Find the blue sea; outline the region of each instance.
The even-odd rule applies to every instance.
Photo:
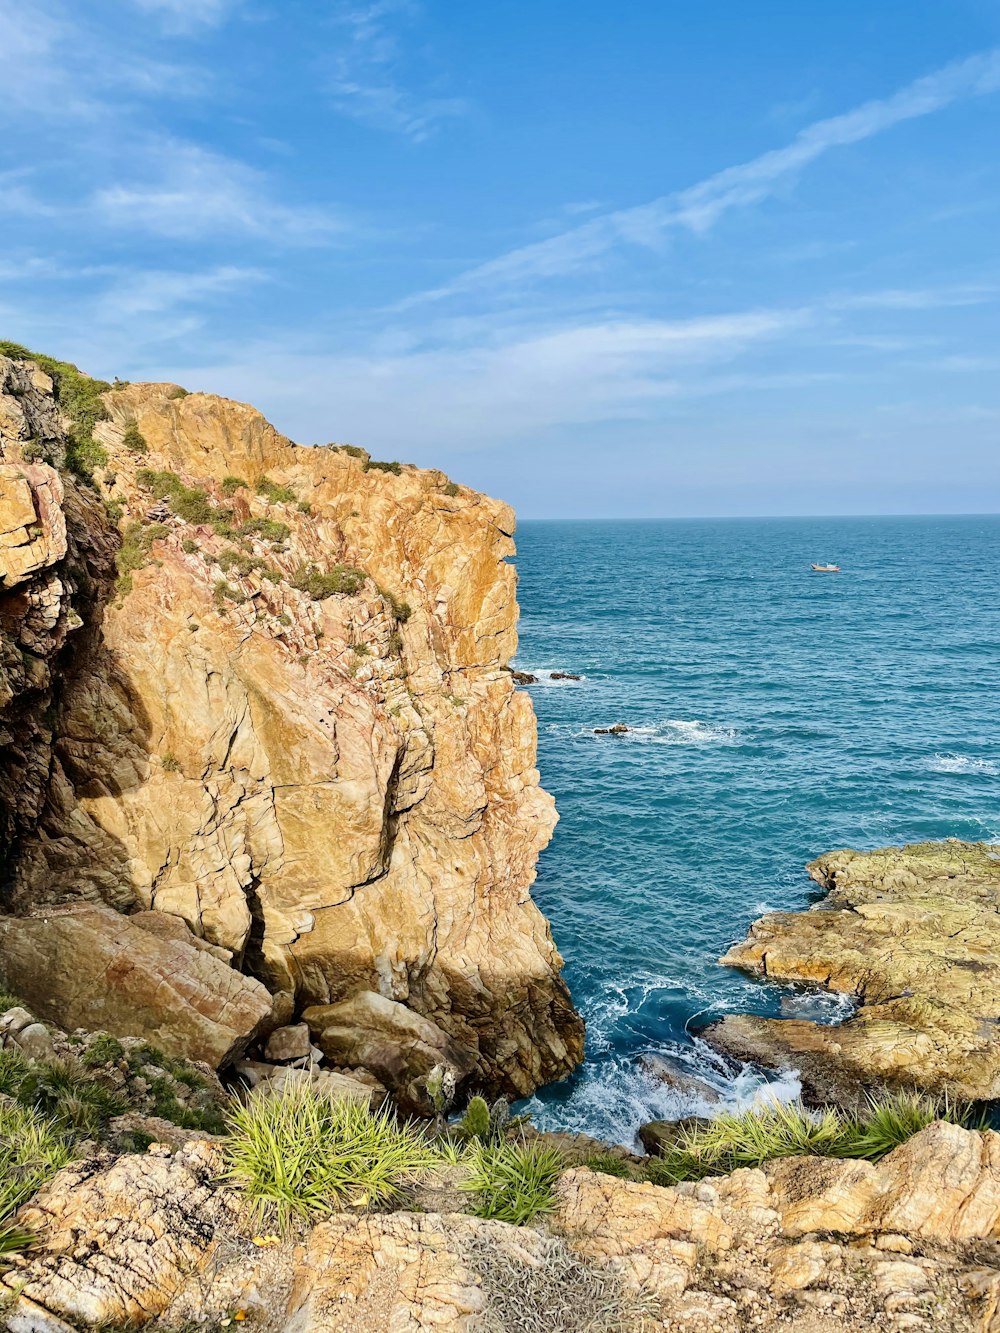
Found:
[[[631,1144],[641,1122],[711,1110],[709,1094],[666,1086],[644,1068],[643,1057],[656,1053],[707,1082],[727,1107],[743,1107],[762,1095],[796,1095],[796,1080],[787,1076],[768,1089],[759,1071],[726,1065],[691,1030],[728,1010],[842,1019],[851,1009],[846,998],[756,983],[718,965],[717,959],[765,910],[806,908],[817,896],[803,864],[825,850],[950,837],[1000,841],[1000,516],[521,523],[518,534],[520,645],[516,665],[541,677],[531,690],[538,718],[539,768],[562,816],[553,841],[541,857],[534,897],[551,921],[574,999],[588,1022],[587,1061],[571,1079],[545,1089],[528,1104],[538,1122]],[[596,736],[593,729],[619,722],[631,728],[624,736]],[[813,573],[813,562],[839,562],[840,574]],[[580,682],[552,681],[552,671],[579,673]]]

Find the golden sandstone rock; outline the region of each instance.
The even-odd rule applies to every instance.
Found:
[[[511,509],[416,467],[369,468],[361,450],[294,446],[249,406],[159,383],[109,390],[95,436],[108,455],[90,487],[67,475],[63,509],[35,505],[51,565],[0,598],[3,644],[28,633],[23,599],[53,577],[65,584],[48,637],[37,635],[29,680],[20,650],[1,660],[0,715],[9,729],[0,800],[7,844],[18,839],[8,907],[21,916],[70,901],[102,902],[119,911],[150,909],[177,917],[277,994],[276,1023],[311,1005],[334,1005],[369,991],[421,1014],[466,1051],[477,1081],[517,1095],[571,1070],[582,1056],[583,1026],[570,1001],[547,924],[529,897],[535,862],[555,823],[553,801],[539,786],[533,706],[505,669],[517,645]],[[31,442],[67,432],[47,379],[31,363],[0,358],[0,454],[21,478]],[[28,503],[19,479],[8,517],[21,533]],[[54,684],[49,669],[70,630],[72,650]],[[56,555],[63,514],[68,532],[66,558]]]
[[[814,983],[858,997],[860,1007],[855,1015],[835,1027],[799,1020],[728,1016],[703,1034],[715,1045],[739,1057],[800,1071],[804,1087],[818,1100],[856,1100],[867,1086],[905,1084],[962,1098],[987,1099],[1000,1096],[1000,852],[998,848],[949,840],[862,853],[842,850],[817,859],[808,868],[811,876],[831,892],[810,912],[773,913],[754,923],[746,941],[731,948],[721,961],[778,981]]]
[[[564,1173],[557,1185],[555,1211],[544,1225],[517,1227],[454,1213],[334,1213],[297,1242],[261,1235],[253,1242],[237,1196],[219,1182],[220,1149],[206,1142],[65,1168],[18,1217],[41,1237],[38,1252],[17,1258],[0,1283],[11,1295],[5,1319],[12,1333],[61,1330],[79,1323],[157,1322],[164,1329],[209,1324],[244,1310],[249,1325],[283,1333],[466,1333],[504,1327],[515,1309],[522,1327],[582,1330],[595,1312],[618,1313],[626,1326],[686,1333],[790,1327],[800,1333],[871,1333],[872,1329],[935,1328],[955,1333],[993,1333],[1000,1285],[1000,1136],[937,1122],[877,1164],[798,1158],[670,1189],[616,1179],[579,1168]]]

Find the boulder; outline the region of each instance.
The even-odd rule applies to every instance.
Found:
[[[98,904],[82,904],[23,917],[0,917],[0,968],[6,983],[42,1018],[68,1030],[79,1028],[145,1038],[172,1055],[221,1067],[241,1053],[271,1012],[270,998],[264,986],[187,940],[158,936],[109,908]]]
[[[702,1103],[708,1106],[718,1105],[721,1099],[720,1094],[708,1081],[690,1073],[677,1062],[656,1054],[647,1054],[641,1058],[640,1065],[644,1072],[651,1077],[677,1093],[679,1098]]]
[[[308,1025],[303,1023],[276,1028],[269,1036],[264,1049],[264,1056],[266,1060],[278,1063],[304,1059],[310,1056],[312,1047]]]
[[[430,1115],[436,1110],[426,1088],[426,1076],[438,1065],[453,1073],[456,1086],[476,1069],[475,1055],[454,1041],[430,1020],[373,991],[363,991],[338,1004],[310,1007],[302,1016],[327,1059],[335,1065],[360,1066],[374,1073],[394,1094],[404,1109]]]
[[[608,727],[594,728],[594,734],[603,735],[617,735],[626,734],[631,729],[623,723],[616,723]]]
[[[706,1119],[699,1117],[687,1117],[676,1121],[664,1120],[651,1121],[640,1126],[638,1136],[646,1152],[651,1156],[661,1156],[664,1150],[672,1146],[687,1129],[692,1129],[709,1123]]]

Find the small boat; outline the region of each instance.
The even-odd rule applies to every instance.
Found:
[[[840,566],[835,564],[821,564],[813,563],[811,566],[812,570],[818,572],[840,572]]]

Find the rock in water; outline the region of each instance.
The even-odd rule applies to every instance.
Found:
[[[605,728],[594,728],[594,734],[603,735],[619,735],[627,733],[630,729],[628,726],[622,723],[617,723]]]
[[[528,896],[537,858],[556,822],[553,801],[539,786],[533,706],[505,669],[517,647],[513,515],[507,506],[464,488],[452,497],[444,474],[396,464],[380,468],[358,450],[294,446],[248,406],[164,384],[135,384],[104,392],[93,435],[108,457],[87,485],[62,466],[71,427],[51,379],[29,360],[0,356],[0,463],[6,466],[0,560],[0,855],[17,848],[6,869],[5,910],[21,915],[80,899],[183,918],[198,938],[227,953],[281,997],[280,1022],[307,1006],[337,1004],[371,990],[429,1020],[468,1052],[482,1084],[514,1097],[569,1072],[582,1058],[583,1026],[570,1001],[548,925]],[[41,440],[54,466],[25,460]],[[143,453],[123,442],[133,427],[144,439]],[[59,656],[59,696],[51,683]]]
[[[830,891],[826,900],[808,912],[771,914],[754,923],[746,941],[733,947],[721,961],[777,981],[816,983],[860,998],[858,1012],[838,1026],[827,1026],[808,1021],[731,1015],[707,1028],[702,1035],[721,1050],[774,1067],[799,1069],[805,1090],[816,1100],[857,1101],[867,1087],[900,1084],[969,1099],[1000,1097],[1000,848],[951,840],[868,852],[838,851],[819,858],[808,866],[811,877]]]
[[[209,952],[182,941],[164,939],[134,924],[130,919],[100,904],[84,904],[26,917],[0,917],[0,971],[6,983],[39,1015],[67,1029],[101,1029],[118,1036],[145,1037],[169,1054],[219,1067],[239,1055],[271,1012],[271,999],[262,983],[241,974]]]

